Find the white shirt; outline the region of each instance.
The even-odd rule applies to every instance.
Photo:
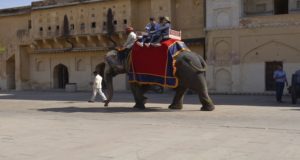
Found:
[[[131,32],[128,36],[127,40],[126,41],[123,46],[123,47],[128,49],[132,48],[132,47],[137,39],[137,35],[133,32]]]
[[[103,79],[98,73],[95,77],[94,81],[93,86],[94,89],[98,89],[102,88],[102,81]]]

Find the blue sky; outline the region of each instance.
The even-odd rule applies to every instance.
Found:
[[[39,1],[37,0],[0,0],[0,9],[7,8],[15,7],[19,6],[30,5],[32,1]]]

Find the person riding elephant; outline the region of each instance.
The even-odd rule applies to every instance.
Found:
[[[134,32],[134,28],[132,27],[127,27],[126,29],[127,39],[123,45],[122,47],[116,48],[118,51],[118,57],[120,61],[126,57],[127,57],[127,56],[135,43],[137,39],[137,35]]]
[[[150,42],[154,32],[159,29],[159,24],[156,22],[154,17],[150,17],[149,20],[150,21],[146,26],[145,28],[146,34],[145,36],[144,34],[140,40],[138,40],[137,44],[142,47],[145,45],[143,44],[149,44],[149,42]]]
[[[160,19],[161,23],[160,24],[159,29],[155,30],[156,31],[152,31],[149,33],[153,34],[153,35],[149,43],[154,46],[158,47],[161,46],[160,43],[164,38],[164,37],[169,35],[169,31],[171,28],[171,21],[169,17],[161,17]]]

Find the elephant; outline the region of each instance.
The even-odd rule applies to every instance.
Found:
[[[207,65],[203,58],[195,53],[190,51],[183,51],[175,57],[176,63],[175,62],[176,71],[175,75],[178,79],[178,87],[174,89],[176,92],[172,102],[169,106],[169,109],[177,110],[181,110],[183,107],[183,101],[184,95],[187,91],[189,89],[197,93],[202,104],[201,111],[214,111],[215,107],[208,93],[207,83],[205,78],[205,74]],[[106,54],[105,60],[104,79],[106,83],[107,89],[107,94],[108,100],[107,104],[112,100],[113,94],[113,77],[119,74],[123,74],[128,73],[129,69],[129,59],[119,60],[118,57],[118,51],[112,50]],[[141,109],[145,109],[145,104],[147,99],[144,95],[151,87],[151,85],[147,85],[135,83],[130,83],[130,88],[132,92],[135,102],[134,108]]]

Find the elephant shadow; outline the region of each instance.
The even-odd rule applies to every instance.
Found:
[[[72,107],[65,107],[49,108],[37,109],[37,111],[44,112],[49,112],[68,113],[127,113],[146,112],[172,112],[171,110],[158,107],[149,107],[145,109],[138,109],[122,107],[118,107],[96,108],[90,108],[92,107],[86,108],[76,107],[70,106]]]

